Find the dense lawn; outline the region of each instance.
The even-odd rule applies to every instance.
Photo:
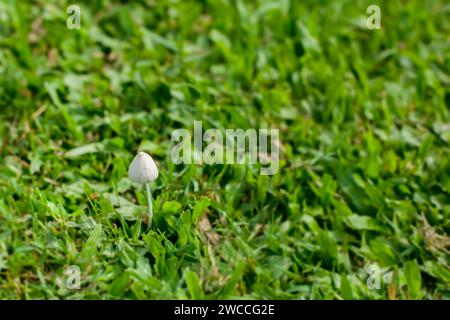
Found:
[[[81,1],[81,29],[68,30],[66,10],[71,1],[0,1],[0,298],[27,299],[156,299],[190,298],[335,299],[450,299],[450,3],[444,0],[384,1],[211,0]],[[260,175],[258,165],[175,165],[171,159],[171,134],[176,127],[191,130],[196,119],[206,128],[279,128],[282,147],[279,173],[272,176]],[[155,219],[151,229],[147,226],[145,188],[127,179],[128,165],[139,150],[151,154],[158,164],[160,176],[153,185]],[[373,3],[380,5],[382,30],[366,29],[366,8]],[[81,289],[67,289],[67,267],[77,265],[81,271]],[[380,290],[368,289],[369,265],[383,273]]]

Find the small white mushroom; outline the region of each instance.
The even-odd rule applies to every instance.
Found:
[[[138,183],[146,185],[147,194],[149,210],[149,227],[152,223],[153,214],[152,203],[152,199],[150,187],[150,182],[156,180],[158,176],[158,170],[156,164],[150,155],[144,152],[139,152],[133,160],[130,165],[128,171],[128,175],[131,180]]]

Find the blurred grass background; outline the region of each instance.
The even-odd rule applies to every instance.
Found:
[[[449,145],[450,135],[450,3],[444,0],[378,1],[213,0],[184,1],[8,1],[0,1],[0,298],[25,299],[171,299],[175,298],[344,299],[450,299],[449,251],[450,179]],[[205,128],[279,128],[282,148],[279,174],[261,177],[257,167],[232,165],[174,165],[170,159],[170,135],[175,128],[192,129],[194,120],[202,121]],[[146,202],[144,189],[128,181],[126,168],[138,150],[150,153],[158,163],[160,177],[154,184],[155,226],[150,231],[142,220]],[[73,3],[81,7],[81,29],[72,31],[66,27],[67,7]],[[382,30],[366,29],[367,7],[372,4],[380,5]],[[366,266],[374,264],[383,272],[380,290],[368,289]],[[66,268],[75,264],[81,269],[81,289],[68,290]]]

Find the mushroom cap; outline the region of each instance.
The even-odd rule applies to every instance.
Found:
[[[128,171],[128,175],[131,180],[138,183],[145,184],[153,181],[157,179],[158,175],[158,170],[156,164],[150,155],[144,152],[139,152],[133,160],[130,165]]]

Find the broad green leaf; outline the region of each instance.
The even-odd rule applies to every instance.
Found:
[[[195,272],[194,272],[190,270],[186,271],[185,276],[187,286],[191,299],[202,299],[204,298],[204,294],[202,288],[201,282],[198,276]]]
[[[409,290],[410,296],[413,299],[420,299],[421,297],[421,293],[422,279],[420,271],[418,264],[416,260],[412,260],[414,261],[409,261],[405,263],[403,270],[406,282],[407,285]]]

